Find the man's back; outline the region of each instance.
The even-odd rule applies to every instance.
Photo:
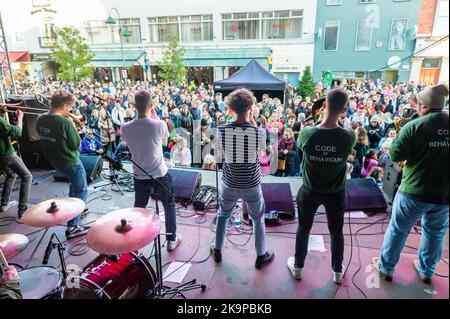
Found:
[[[163,159],[162,140],[169,137],[167,126],[163,121],[146,118],[136,119],[122,125],[122,137],[128,145],[133,156],[133,160],[140,166],[150,175],[155,178],[164,177],[167,173],[167,168]],[[137,179],[148,179],[148,177],[138,168],[134,166],[134,174]]]

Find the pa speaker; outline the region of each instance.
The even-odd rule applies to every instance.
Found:
[[[398,165],[399,163],[388,160],[385,165],[383,183],[383,191],[390,202],[392,203],[400,185],[401,184],[402,174],[398,169]]]
[[[187,201],[193,199],[199,190],[201,185],[202,177],[201,173],[193,171],[187,170],[169,169],[169,173],[172,178],[175,198],[178,200]]]
[[[86,172],[87,183],[91,183],[97,178],[101,175],[102,170],[103,166],[103,160],[101,156],[85,156],[81,155],[80,158],[81,162],[82,162]],[[61,172],[55,169],[54,178],[57,181],[62,181],[67,182],[68,180],[65,175]]]
[[[346,199],[346,211],[357,211],[376,212],[385,211],[387,208],[387,203],[385,199],[383,194],[378,186],[373,179],[369,178],[361,178],[357,179],[348,179],[346,182],[346,190],[347,194]]]
[[[265,213],[268,214],[272,211],[277,211],[280,218],[287,219],[291,219],[295,218],[295,208],[291,188],[289,183],[262,183],[261,185],[263,196],[265,203]],[[247,206],[244,201],[243,208],[243,214],[245,219],[249,219]]]

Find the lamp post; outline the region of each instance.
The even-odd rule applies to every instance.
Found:
[[[120,23],[120,14],[117,8],[113,7],[110,10],[110,11],[109,15],[105,22],[105,23],[111,25],[115,25],[117,22],[119,26],[119,35],[121,47],[122,57],[122,68],[125,68],[125,59],[123,41],[122,37],[129,37],[131,36],[131,32],[125,27],[125,28],[122,27]],[[117,19],[115,19],[111,16],[113,11],[117,14]]]

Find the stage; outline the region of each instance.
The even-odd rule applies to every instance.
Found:
[[[302,281],[296,281],[290,275],[286,265],[287,258],[294,255],[295,235],[297,227],[296,219],[284,221],[280,226],[268,226],[266,245],[275,251],[275,260],[260,271],[254,268],[255,256],[254,243],[249,226],[243,223],[239,231],[230,226],[223,254],[222,264],[216,264],[209,255],[209,249],[214,236],[214,224],[215,210],[195,212],[190,205],[186,208],[179,206],[177,219],[178,231],[183,237],[182,243],[175,251],[170,253],[163,247],[163,263],[165,271],[171,261],[190,262],[192,266],[183,281],[187,281],[196,278],[198,283],[207,285],[206,291],[195,290],[183,293],[187,299],[215,298],[286,299],[336,298],[343,299],[359,299],[363,298],[376,299],[449,299],[448,258],[448,234],[443,254],[445,262],[441,260],[431,286],[423,284],[414,270],[413,261],[416,257],[416,249],[420,243],[420,227],[413,230],[403,252],[392,283],[384,282],[376,277],[370,265],[372,257],[377,256],[383,240],[383,235],[389,221],[389,213],[380,213],[363,219],[351,218],[350,228],[346,217],[345,229],[346,245],[344,264],[348,268],[343,284],[339,287],[332,282],[329,238],[325,215],[318,213],[311,233],[319,241],[323,238],[325,251],[309,250]],[[24,225],[10,217],[15,216],[16,206],[0,216],[0,234],[11,233],[29,234],[30,243],[24,251],[10,261],[28,268],[42,265],[43,255],[51,235],[54,231],[61,239],[65,239],[65,226],[52,227],[38,247],[34,256],[30,259],[44,231]],[[112,190],[110,186],[93,190],[91,185],[88,202],[89,214],[82,220],[82,224],[90,224],[103,215],[120,208],[133,207],[134,193],[126,190],[124,195]],[[32,187],[29,203],[34,204],[50,198],[68,196],[68,185],[64,182],[55,182],[49,171],[35,170],[33,174],[36,182]],[[82,268],[98,255],[86,247],[84,237],[68,240],[65,253],[67,265],[75,265]],[[262,179],[266,183],[289,183],[294,196],[301,185],[301,178],[281,178],[269,176]],[[202,185],[215,185],[215,173],[202,171]],[[48,264],[58,268],[59,260],[57,252],[53,251]],[[151,256],[153,243],[142,250],[145,256]],[[13,200],[17,200],[18,190],[13,193]],[[164,282],[168,287],[175,284]],[[154,266],[154,257],[149,261]],[[130,170],[130,165],[125,165],[126,169]],[[148,207],[154,207],[153,201]]]

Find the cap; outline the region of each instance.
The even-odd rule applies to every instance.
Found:
[[[416,94],[417,101],[422,104],[430,108],[434,108],[441,109],[444,107],[446,99],[449,94],[449,90],[448,83],[444,84],[440,84],[435,86],[429,87],[420,92]]]

